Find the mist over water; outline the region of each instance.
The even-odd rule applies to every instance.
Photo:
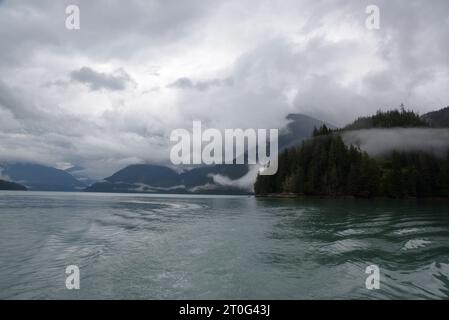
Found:
[[[252,197],[205,196],[180,196],[78,193],[2,192],[0,198],[0,299],[107,298],[172,299],[242,299],[383,298],[449,298],[449,202],[440,201],[400,201],[259,199]],[[381,290],[365,289],[365,268],[371,264],[379,265],[381,273]],[[65,285],[65,267],[73,264],[80,267],[81,290],[66,290]]]
[[[382,155],[395,150],[405,152],[409,151],[414,152],[422,151],[440,157],[446,157],[449,150],[449,129],[408,128],[397,128],[393,129],[370,129],[347,131],[343,133],[343,138],[346,144],[352,144],[358,146],[372,156]]]

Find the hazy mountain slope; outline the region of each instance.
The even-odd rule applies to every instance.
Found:
[[[448,107],[435,111],[427,113],[421,116],[421,120],[422,119],[428,123],[433,127],[449,127],[449,105]]]
[[[30,164],[16,163],[14,164],[10,164],[2,165],[3,169],[2,174],[8,176],[13,181],[25,185],[29,190],[50,191],[78,191],[83,189],[86,186],[71,175],[65,171],[37,164]]]
[[[112,183],[118,182],[131,183],[141,183],[150,184],[156,187],[169,187],[180,183],[179,175],[173,170],[169,168],[162,166],[139,164],[129,166],[113,174],[112,176],[104,179]]]
[[[325,124],[330,128],[336,128],[332,125],[322,121],[308,116],[303,114],[289,114],[286,118],[290,121],[285,128],[280,130],[279,139],[279,149],[282,150],[300,143],[306,138],[311,137],[314,128],[318,128]]]
[[[74,166],[66,169],[64,170],[71,175],[76,179],[82,183],[87,186],[89,186],[98,181],[89,177],[84,173],[85,169],[85,168],[78,166]]]
[[[169,192],[172,189],[181,191],[185,188],[177,186],[181,186],[181,178],[177,172],[167,167],[155,165],[139,164],[131,165],[120,170],[109,177],[105,178],[103,182],[98,182],[87,188],[86,191],[95,192],[161,192],[165,191]]]

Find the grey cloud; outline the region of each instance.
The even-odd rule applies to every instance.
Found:
[[[23,96],[20,88],[13,88],[8,85],[0,79],[0,109],[6,110],[16,119],[32,119],[39,120],[45,117],[45,112],[40,108],[34,105],[30,101],[26,101]]]
[[[228,86],[233,86],[233,78],[219,79],[212,79],[201,81],[196,81],[196,82],[191,79],[187,77],[179,78],[171,84],[166,87],[172,88],[187,89],[192,89],[200,91],[204,91],[209,89],[213,87]]]
[[[70,83],[71,82],[64,80],[60,79],[56,79],[58,80],[49,81],[42,85],[44,86],[42,87],[49,88],[53,86],[63,87],[63,88],[67,87]]]
[[[133,82],[128,73],[122,69],[118,69],[118,70],[111,74],[106,73],[98,72],[88,67],[82,67],[81,69],[72,71],[70,74],[71,81],[76,81],[84,84],[88,86],[92,91],[104,89],[108,90],[117,91],[125,90],[128,84]]]
[[[0,13],[0,38],[3,44],[8,44],[8,49],[0,50],[0,59],[16,64],[22,64],[43,49],[47,49],[65,54],[69,52],[76,54],[89,56],[94,55],[99,58],[106,60],[118,57],[130,58],[145,44],[162,47],[189,36],[191,30],[201,23],[206,14],[215,8],[219,3],[205,2],[201,0],[180,1],[172,0],[130,0],[124,5],[120,0],[67,0],[55,1],[49,0],[29,1],[3,1]],[[79,5],[81,14],[81,29],[72,33],[65,28],[65,7],[74,4]],[[27,57],[23,56],[23,52],[27,52]]]

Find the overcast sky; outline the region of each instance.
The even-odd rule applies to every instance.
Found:
[[[191,128],[193,120],[202,120],[205,126],[217,128],[275,128],[285,124],[285,115],[294,112],[303,113],[342,126],[356,117],[384,109],[398,107],[401,103],[421,113],[449,106],[449,0],[400,1],[238,0],[234,1],[166,0],[157,1],[139,0],[124,1],[102,0],[75,1],[33,0],[0,0],[0,161],[31,161],[56,166],[81,165],[95,178],[104,177],[129,164],[141,162],[162,163],[169,158],[169,135],[173,128]],[[81,13],[80,30],[67,30],[65,8],[71,4],[78,5]],[[366,7],[375,3],[380,9],[380,30],[370,30],[365,27]]]

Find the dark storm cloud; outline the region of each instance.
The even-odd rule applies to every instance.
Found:
[[[120,69],[115,72],[111,74],[106,73],[98,72],[88,67],[82,67],[81,69],[72,71],[70,74],[70,78],[74,81],[84,84],[94,91],[103,89],[115,91],[125,90],[128,85],[132,80],[128,73],[122,69]]]

